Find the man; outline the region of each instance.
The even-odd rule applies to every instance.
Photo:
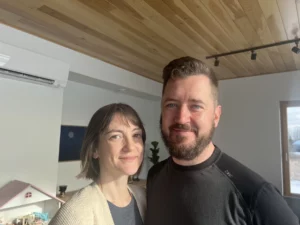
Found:
[[[212,139],[215,129],[218,125],[221,114],[221,107],[218,103],[218,82],[212,70],[199,60],[189,57],[184,57],[171,61],[163,70],[163,93],[161,105],[162,111],[160,124],[162,137],[169,151],[171,157],[151,168],[148,174],[147,189],[147,197],[148,205],[145,225],[292,225],[299,224],[298,220],[274,186],[255,173],[221,151],[218,147],[213,144]]]

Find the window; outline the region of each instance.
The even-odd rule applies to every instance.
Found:
[[[280,103],[281,119],[281,125],[282,147],[282,153],[283,171],[284,191],[284,195],[291,196],[291,195],[300,196],[300,101],[285,101]]]

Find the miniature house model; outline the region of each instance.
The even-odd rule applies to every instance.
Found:
[[[15,180],[10,182],[1,188],[0,189],[0,217],[6,217],[3,215],[1,215],[1,212],[5,211],[7,216],[6,220],[12,220],[12,213],[7,213],[11,210],[14,211],[14,216],[25,216],[21,214],[23,213],[27,214],[32,212],[24,210],[27,206],[37,203],[43,202],[43,207],[42,211],[48,210],[49,210],[49,202],[52,208],[51,209],[55,213],[64,201],[56,197],[51,195],[35,186],[34,185],[17,180]],[[16,214],[16,208],[20,212]],[[48,207],[46,207],[46,203],[48,203]],[[55,206],[53,210],[53,205],[57,205]]]

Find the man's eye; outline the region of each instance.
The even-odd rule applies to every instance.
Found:
[[[196,109],[197,110],[203,108],[199,105],[192,105],[192,107],[191,105],[192,109]]]
[[[165,105],[167,106],[165,107],[170,108],[175,108],[177,105],[174,103],[169,103]]]

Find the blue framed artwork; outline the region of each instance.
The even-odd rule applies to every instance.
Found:
[[[86,131],[86,127],[78,126],[74,126],[62,125],[61,128],[60,142],[59,151],[59,162],[80,160],[80,152],[82,145],[83,139]]]

